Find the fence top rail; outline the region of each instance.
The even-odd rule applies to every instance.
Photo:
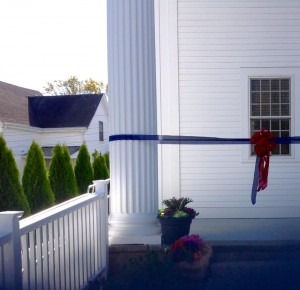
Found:
[[[4,234],[0,233],[0,247],[9,242],[12,238],[12,234],[10,233],[6,233]]]
[[[31,231],[48,223],[58,219],[66,215],[99,199],[104,198],[108,198],[104,195],[98,195],[94,194],[86,193],[62,203],[40,212],[27,218],[20,220],[20,234],[23,235]]]

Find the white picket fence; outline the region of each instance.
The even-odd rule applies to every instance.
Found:
[[[105,275],[108,264],[108,225],[107,221],[108,197],[107,186],[110,180],[99,181],[89,188],[90,193],[85,194],[19,221],[23,212],[0,212],[0,289],[11,290],[19,289],[24,290],[76,290],[85,288],[89,282],[102,273]]]

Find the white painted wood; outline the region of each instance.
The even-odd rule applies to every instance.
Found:
[[[48,239],[49,251],[49,281],[48,281],[50,290],[51,289],[55,289],[55,270],[54,272],[55,266],[55,255],[54,236],[54,223],[53,221],[47,224],[48,228],[48,235],[49,241]]]
[[[1,272],[0,277],[0,289],[22,289],[22,269],[21,248],[21,243],[19,235],[19,220],[22,216],[24,212],[16,211],[6,211],[0,213],[0,230],[1,228],[0,237],[0,262],[2,263],[0,267]]]
[[[138,1],[132,0],[119,1],[113,0],[108,2],[108,61],[110,92],[110,135],[123,134],[157,134],[155,78],[155,53],[154,30],[154,7],[153,0]],[[155,142],[141,141],[116,141],[110,143],[110,158],[111,190],[112,194],[110,201],[111,207],[109,225],[110,238],[113,243],[132,243],[135,236],[143,237],[160,232],[156,218],[157,204],[157,146]]]
[[[89,151],[90,155],[96,150],[101,153],[103,154],[107,152],[109,152],[109,122],[108,103],[108,99],[106,95],[105,94],[102,98],[93,118],[92,119],[90,124],[85,134],[85,141]],[[104,131],[104,141],[99,141],[99,121],[103,121]]]
[[[299,111],[299,103],[300,29],[300,1],[226,1],[178,0],[178,29],[178,47],[180,111],[180,135],[225,137],[249,137],[249,109],[248,80],[250,76],[277,76],[284,75],[292,78],[292,107],[295,113],[292,113],[292,135],[298,136],[300,132],[300,116],[295,112]],[[299,155],[298,145],[292,145],[292,157],[271,157],[268,189],[258,193],[257,204],[252,206],[250,198],[254,166],[254,158],[249,156],[249,145],[233,145],[195,146],[181,145],[180,150],[180,173],[181,195],[191,196],[195,202],[191,205],[200,210],[200,217],[228,218],[267,217],[299,217],[300,208]]]
[[[165,1],[155,1],[155,13],[156,33],[155,37],[156,51],[156,73],[157,95],[157,107],[158,129],[158,134],[176,135],[180,135],[179,124],[179,102],[178,79],[178,56],[177,9],[177,0],[167,0]],[[180,181],[179,145],[158,145],[159,154],[158,159],[159,199],[159,207],[161,207],[162,200],[170,198],[174,196],[180,197]]]
[[[0,239],[0,284],[0,289],[21,289],[25,290],[40,289],[83,289],[88,285],[89,281],[107,270],[108,261],[107,198],[107,189],[102,186],[103,192],[98,189],[96,194],[85,194],[77,197],[24,219],[19,222],[20,212],[0,212],[0,219],[1,232]],[[98,260],[98,267],[93,267],[91,260]],[[14,223],[14,230],[9,229],[9,223]],[[92,257],[90,253],[95,253],[97,257]],[[107,185],[109,180],[101,181]],[[1,273],[5,273],[4,278]]]

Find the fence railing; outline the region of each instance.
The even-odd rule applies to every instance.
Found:
[[[19,221],[23,212],[0,212],[0,289],[45,290],[75,290],[85,288],[91,280],[103,272],[105,274],[108,263],[108,253],[107,196],[107,187],[109,180],[98,181],[93,193],[84,194],[34,215]]]

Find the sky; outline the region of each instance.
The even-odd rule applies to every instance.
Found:
[[[71,76],[75,76],[82,80],[90,78],[107,83],[107,52],[106,0],[0,0],[0,81],[42,92],[47,83],[56,80],[66,80]]]

